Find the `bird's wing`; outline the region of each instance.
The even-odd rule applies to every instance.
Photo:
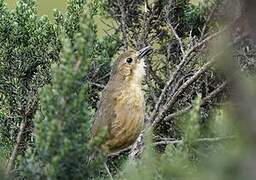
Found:
[[[97,110],[94,121],[91,128],[91,134],[93,137],[97,135],[104,129],[105,129],[109,132],[106,133],[109,133],[112,124],[111,124],[114,119],[115,119],[116,115],[115,110],[114,112],[114,107],[116,103],[116,98],[118,95],[116,94],[120,92],[115,91],[114,92],[112,88],[108,88],[108,87],[103,91],[102,95],[98,110]]]

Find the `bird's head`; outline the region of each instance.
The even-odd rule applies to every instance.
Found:
[[[151,52],[152,48],[149,46],[146,47],[141,49],[142,50],[137,51],[133,50],[129,50],[120,55],[115,62],[113,66],[112,72],[112,76],[120,77],[125,80],[138,80],[138,81],[142,80],[145,74],[144,65],[145,67],[144,61],[144,57]]]

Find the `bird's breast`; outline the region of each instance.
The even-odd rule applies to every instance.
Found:
[[[112,123],[111,130],[111,135],[112,137],[109,146],[110,144],[110,149],[112,149],[112,151],[116,151],[124,148],[127,147],[133,143],[136,139],[140,133],[143,127],[144,117],[144,96],[140,86],[139,86],[135,84],[133,85],[128,86],[130,87],[124,89],[116,99],[116,103],[114,107],[116,109],[114,109],[116,116]]]

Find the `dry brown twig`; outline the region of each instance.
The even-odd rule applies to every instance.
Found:
[[[201,104],[201,106],[206,105],[204,104],[212,99],[218,94],[222,91],[224,90],[227,85],[228,82],[226,81],[224,81],[221,85],[209,94],[209,95],[202,99],[200,106]],[[175,117],[183,115],[185,113],[189,112],[189,110],[191,110],[193,106],[192,105],[188,105],[190,106],[186,107],[183,109],[169,115],[164,117],[163,121],[168,121]]]
[[[200,42],[199,42],[190,48],[184,51],[183,56],[182,54],[182,59],[181,61],[174,72],[173,73],[169,78],[169,79],[165,85],[153,110],[153,111],[150,116],[149,122],[153,123],[155,125],[154,120],[156,117],[157,113],[159,110],[161,103],[162,103],[165,96],[169,87],[173,82],[183,67],[191,60],[193,56],[191,58],[190,56],[191,54],[206,43],[213,39],[214,38],[220,35],[227,30],[227,27],[207,37],[203,40]],[[171,24],[170,26],[173,32],[175,32],[176,36],[175,37],[179,39],[180,39]],[[180,44],[180,48],[182,48],[183,50],[183,45]],[[204,68],[208,69],[208,65]],[[199,71],[199,75],[201,74]],[[179,40],[180,42],[182,41],[180,40]],[[209,65],[211,65],[210,63]]]
[[[123,40],[125,49],[129,48],[128,47],[128,37],[129,35],[127,30],[128,30],[127,26],[126,25],[126,11],[124,6],[125,4],[124,0],[120,0],[122,1],[118,1],[118,5],[121,12],[121,17],[120,21],[121,19],[120,25],[121,23],[121,29],[123,36]]]

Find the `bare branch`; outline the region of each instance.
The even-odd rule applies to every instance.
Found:
[[[195,142],[217,142],[227,140],[231,140],[235,138],[235,136],[226,136],[228,137],[223,137],[207,138],[200,138],[193,141]],[[168,142],[168,140],[156,142],[155,141],[154,145],[160,145],[175,144],[180,144],[184,143],[184,140],[182,139],[180,140],[169,140]]]
[[[107,162],[104,162],[104,166],[110,179],[113,180],[113,177],[106,163]]]
[[[209,94],[209,95],[202,99],[201,104],[201,106],[205,105],[205,103],[209,101],[215,97],[217,96],[215,95],[217,95],[224,90],[227,84],[227,81],[224,82],[217,88]],[[162,120],[164,121],[168,121],[173,118],[179,116],[183,115],[185,113],[189,112],[192,108],[194,106],[190,105],[189,106],[184,108],[184,109],[181,110],[171,114],[167,116]]]
[[[166,92],[168,88],[173,82],[176,77],[184,66],[193,58],[189,56],[196,50],[196,49],[202,46],[209,41],[214,38],[218,36],[227,30],[227,28],[223,28],[223,29],[209,36],[200,42],[196,44],[186,51],[181,61],[174,72],[169,78],[169,79],[165,85],[165,86],[162,91],[159,98],[157,103],[156,103],[152,112],[150,116],[149,122],[153,122],[153,120],[156,116],[157,112],[159,109],[160,105],[162,102],[166,94]],[[206,66],[208,70],[208,65]]]
[[[105,85],[97,83],[96,83],[89,81],[88,80],[89,84],[90,84],[102,89],[106,88],[105,87]]]
[[[126,50],[128,47],[128,31],[127,31],[128,29],[126,23],[126,11],[124,6],[125,4],[123,0],[122,2],[120,1],[122,0],[118,1],[118,5],[121,12],[121,28],[123,36],[124,46]]]
[[[200,40],[202,40],[203,39],[205,35],[206,29],[213,16],[217,9],[218,5],[217,3],[210,11],[210,12],[207,17],[203,27],[201,31],[201,35]]]
[[[224,90],[228,83],[228,81],[223,82],[218,88],[217,88],[209,94],[209,95],[202,99],[201,103],[201,107],[202,105],[206,105],[204,104],[206,103],[215,97],[217,96],[215,95],[217,95]]]
[[[205,72],[214,64],[217,59],[217,57],[223,54],[225,52],[223,51],[221,52],[220,52],[211,58],[211,60],[209,61],[204,65],[189,79],[173,94],[171,98],[166,104],[162,106],[160,111],[159,112],[157,116],[156,114],[157,110],[154,109],[153,113],[155,113],[154,116],[151,116],[150,120],[154,120],[152,124],[152,126],[154,126],[162,119],[166,112],[177,100],[180,94],[184,92],[187,87],[194,82]],[[233,42],[227,45],[227,47],[229,47],[237,43],[242,39],[247,36],[246,33],[245,35],[237,37]],[[214,34],[206,39],[210,39],[217,36],[218,35],[222,32],[224,32],[224,30],[222,30],[219,32]],[[206,42],[208,42],[204,40],[204,44]],[[159,107],[160,105],[161,101],[160,103],[159,101]],[[195,46],[192,48],[195,49]],[[196,46],[198,47],[198,43]],[[201,45],[203,44],[201,43],[200,43]],[[226,28],[225,29],[226,31]]]
[[[185,56],[185,52],[183,44],[181,39],[177,33],[174,27],[169,23],[170,24],[168,24],[175,37],[178,41],[182,54],[183,58]],[[177,25],[176,29],[178,27]]]
[[[154,126],[161,120],[165,113],[171,105],[172,106],[177,100],[177,99],[181,93],[183,93],[186,88],[192,83],[200,77],[200,75],[210,68],[215,62],[217,58],[220,54],[219,52],[219,54],[215,56],[201,68],[189,79],[175,92],[169,101],[163,106],[152,124],[152,126]]]
[[[225,32],[229,29],[229,26],[224,27],[222,30],[221,30],[211,35],[210,35],[204,39],[193,46],[188,50],[187,49],[187,54],[186,52],[187,56],[188,56],[197,49],[204,45],[211,40],[217,37]]]
[[[191,110],[193,106],[192,105],[188,105],[190,106],[186,107],[183,109],[169,115],[164,118],[163,121],[168,121],[173,118],[176,117],[183,115],[185,113],[189,112],[189,110]]]
[[[132,160],[136,159],[141,153],[143,150],[143,131],[139,136],[136,141],[133,145],[131,149],[131,151],[129,155],[129,159]]]
[[[5,172],[7,176],[11,173],[10,172],[12,169],[18,153],[18,150],[21,144],[22,138],[22,136],[24,132],[26,125],[26,124],[25,120],[21,120],[23,121],[20,124],[20,126],[18,134],[16,140],[16,144],[14,145],[12,153],[8,161],[6,168],[6,172]]]

